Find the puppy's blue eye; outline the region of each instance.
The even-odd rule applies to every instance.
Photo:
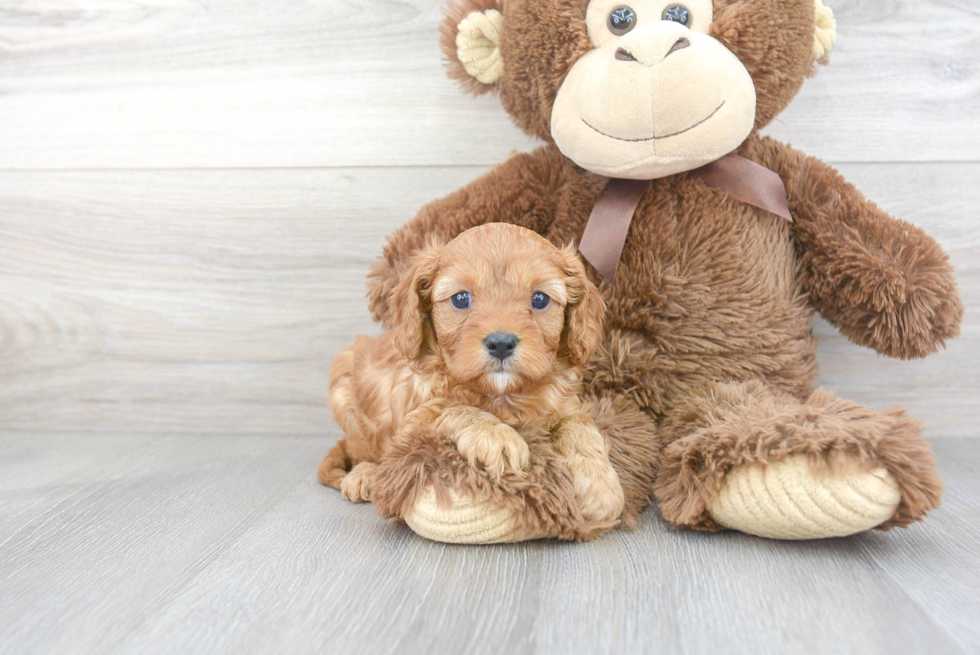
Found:
[[[536,292],[532,294],[531,302],[532,308],[540,310],[546,308],[550,303],[550,297],[545,294],[541,292]]]
[[[458,309],[466,309],[470,307],[471,303],[471,297],[470,292],[459,292],[451,297],[451,302],[454,307]]]

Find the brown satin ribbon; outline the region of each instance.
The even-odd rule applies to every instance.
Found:
[[[579,250],[607,281],[613,282],[635,209],[651,181],[639,180],[611,179],[596,202],[581,238]],[[778,174],[763,166],[737,155],[731,154],[688,173],[690,177],[701,180],[708,186],[731,194],[742,201],[792,221],[784,185]]]
[[[650,184],[650,180],[631,180],[614,178],[610,180],[594,206],[580,241],[579,250],[607,281],[613,282],[630,225],[637,206],[644,192]]]
[[[689,176],[703,181],[707,186],[727,192],[746,203],[778,215],[791,222],[793,221],[786,195],[784,183],[777,173],[759,164],[741,156],[730,154],[722,158],[690,172]]]

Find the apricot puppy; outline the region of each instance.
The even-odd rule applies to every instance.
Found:
[[[603,301],[572,248],[560,250],[531,230],[508,224],[492,223],[467,230],[445,246],[433,246],[421,251],[392,294],[393,328],[376,339],[358,335],[354,344],[335,359],[330,374],[330,406],[345,435],[328,453],[318,467],[318,479],[354,502],[369,501],[378,463],[390,445],[407,436],[428,433],[451,439],[468,462],[496,480],[506,473],[520,474],[529,464],[529,449],[521,434],[550,434],[552,445],[572,473],[577,501],[587,520],[618,520],[624,505],[623,489],[609,461],[606,440],[580,405],[581,371],[602,338]]]

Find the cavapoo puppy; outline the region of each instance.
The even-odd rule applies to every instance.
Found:
[[[391,330],[377,338],[358,336],[353,346],[338,355],[330,371],[330,406],[345,435],[329,452],[318,467],[318,479],[354,502],[369,501],[378,465],[390,446],[409,435],[438,434],[452,441],[469,464],[497,479],[507,471],[520,475],[529,465],[529,449],[521,434],[545,434],[571,474],[577,502],[585,519],[618,520],[624,505],[623,488],[609,461],[606,440],[580,405],[582,367],[601,343],[604,304],[598,291],[588,278],[573,248],[558,249],[536,233],[514,225],[495,223],[469,229],[444,246],[432,246],[419,253],[409,274],[397,286],[390,300],[396,315]]]

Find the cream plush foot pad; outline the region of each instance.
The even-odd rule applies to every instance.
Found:
[[[718,495],[709,508],[710,515],[719,525],[757,536],[780,539],[809,539],[846,536],[874,528],[892,517],[901,499],[897,483],[884,467],[862,472],[856,464],[840,475],[814,475],[805,455],[800,454],[768,465],[748,465],[734,469],[726,476]]]
[[[467,498],[461,498],[451,491],[452,507],[442,507],[437,504],[434,491],[431,487],[427,487],[417,501],[411,511],[404,518],[409,527],[419,535],[435,541],[459,544],[488,544],[514,542],[541,538],[545,535],[528,535],[515,528],[515,517],[511,510],[498,506],[485,499],[471,500]]]

